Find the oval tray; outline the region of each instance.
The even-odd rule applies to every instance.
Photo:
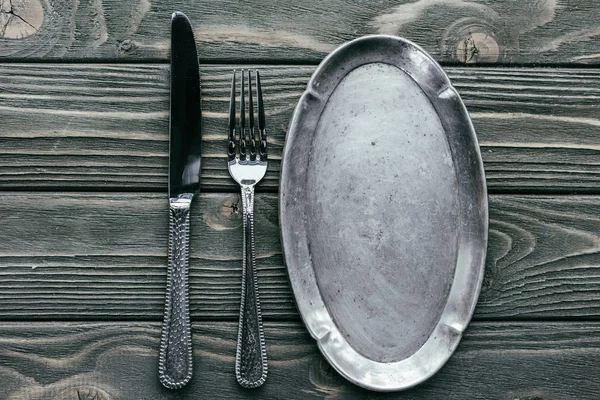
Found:
[[[482,161],[474,129],[462,101],[439,65],[417,45],[397,37],[376,35],[360,38],[338,48],[320,64],[295,110],[283,150],[280,193],[280,220],[284,257],[296,302],[305,325],[332,366],[350,381],[371,390],[391,391],[409,388],[432,376],[452,355],[472,315],[479,295],[484,269],[488,227],[487,194]]]

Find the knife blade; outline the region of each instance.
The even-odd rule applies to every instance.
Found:
[[[171,77],[170,100],[169,155],[169,185],[168,189],[170,218],[167,285],[164,316],[161,339],[159,361],[159,377],[162,384],[169,389],[177,389],[186,385],[192,379],[192,347],[189,308],[189,291],[188,287],[189,257],[190,206],[195,195],[200,189],[201,150],[201,112],[199,66],[194,36],[189,19],[182,12],[174,12],[171,21]]]

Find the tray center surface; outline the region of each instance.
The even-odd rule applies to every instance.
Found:
[[[417,84],[401,69],[385,63],[370,63],[354,69],[341,82],[332,94],[322,114],[312,143],[310,161],[307,167],[306,214],[310,216],[306,226],[313,266],[320,293],[335,323],[353,348],[366,357],[381,362],[392,362],[408,358],[423,345],[435,327],[443,311],[453,279],[456,261],[459,213],[456,174],[443,126],[432,104]]]

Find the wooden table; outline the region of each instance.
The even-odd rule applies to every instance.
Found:
[[[0,395],[0,399],[182,399],[249,398],[290,399],[326,398],[469,399],[599,399],[600,393],[600,71],[591,65],[600,61],[600,8],[593,0],[407,1],[316,0],[268,2],[144,0],[0,0]],[[278,229],[277,192],[281,149],[291,113],[312,72],[327,53],[345,41],[370,33],[396,34],[417,42],[442,63],[464,100],[476,127],[485,165],[490,204],[490,237],[484,284],[475,316],[454,356],[441,371],[425,383],[406,392],[384,395],[358,389],[339,376],[324,360],[299,319],[283,265]],[[191,309],[193,321],[195,376],[189,387],[179,391],[163,390],[157,378],[158,348],[166,280],[169,38],[170,13],[183,10],[194,23],[201,61],[204,129],[203,193],[193,206],[191,257]],[[253,391],[240,389],[234,378],[235,341],[240,297],[242,228],[238,190],[226,169],[226,116],[231,69],[240,63],[259,67],[262,73],[271,142],[270,171],[258,189],[256,227],[260,286],[271,372],[264,387]]]

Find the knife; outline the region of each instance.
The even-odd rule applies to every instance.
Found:
[[[169,203],[170,213],[167,286],[159,359],[159,377],[162,384],[169,389],[177,389],[186,385],[192,377],[192,350],[188,285],[190,208],[194,195],[199,191],[201,162],[201,122],[200,85],[198,60],[193,31],[189,20],[182,12],[174,12],[171,18],[171,66],[169,156]]]

